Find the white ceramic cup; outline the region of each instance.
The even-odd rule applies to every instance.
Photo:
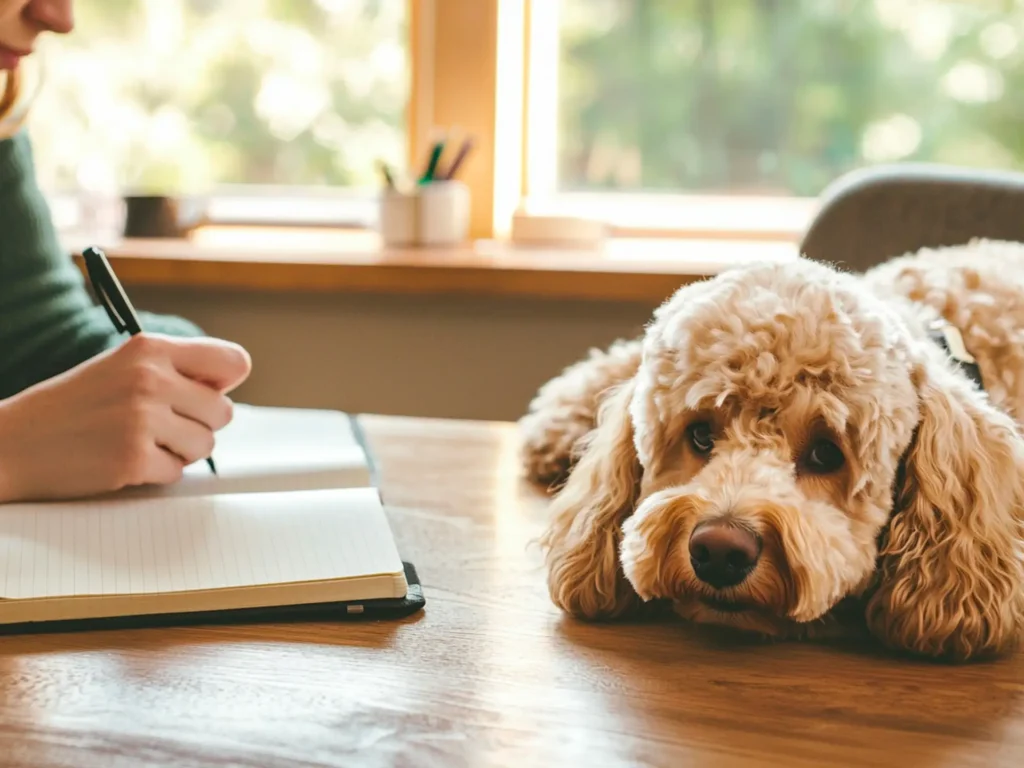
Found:
[[[379,230],[383,243],[388,246],[413,246],[417,244],[419,224],[418,199],[414,193],[408,193],[392,188],[387,188],[381,193],[379,201]]]
[[[458,245],[467,239],[470,210],[470,197],[468,188],[463,182],[456,180],[442,180],[419,185],[407,191],[389,188],[380,194],[379,229],[383,243],[387,246],[433,246]]]

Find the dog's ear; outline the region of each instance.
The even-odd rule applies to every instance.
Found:
[[[920,409],[919,421],[895,490],[893,516],[881,543],[876,587],[866,606],[866,621],[871,632],[889,647],[930,657],[959,661],[1006,652],[1016,644],[1024,621],[1024,573],[1021,518],[1024,493],[1024,444],[1012,420],[989,404],[986,397],[937,361],[919,367],[915,373]]]
[[[642,471],[635,448],[629,406],[635,384],[632,378],[608,394],[600,408],[595,429],[583,439],[578,462],[550,505],[551,522],[540,542],[546,551],[549,591],[552,599],[560,608],[577,617],[592,619],[618,617],[640,601],[623,576],[618,558],[622,522],[632,513],[638,494]]]

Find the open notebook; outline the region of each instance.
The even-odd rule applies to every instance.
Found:
[[[173,486],[135,489],[99,498],[66,502],[0,505],[0,625],[161,616],[170,620],[285,616],[310,610],[321,615],[402,614],[417,610],[423,602],[412,568],[400,558],[374,479],[372,460],[354,420],[343,412],[238,405],[232,423],[218,434],[214,455],[218,472],[215,477],[203,461],[188,468],[184,478]]]

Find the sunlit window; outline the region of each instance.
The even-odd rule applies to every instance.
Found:
[[[533,56],[547,57],[549,85],[535,77],[529,165],[531,196],[543,200],[582,198],[592,212],[602,205],[594,193],[748,197],[781,199],[812,198],[845,172],[873,164],[900,161],[930,161],[973,167],[1024,168],[1024,99],[1024,3],[969,0],[553,0],[536,15]],[[761,208],[769,218],[784,216],[786,208]],[[665,209],[660,220],[669,224],[674,214]],[[639,212],[652,218],[652,202]]]
[[[475,206],[495,199],[500,228],[521,198],[527,214],[566,214],[609,221],[618,236],[707,235],[794,241],[807,225],[824,188],[850,171],[882,163],[924,161],[971,168],[1024,169],[1024,2],[1005,0],[536,0],[502,5],[497,66],[483,44],[433,49],[435,32],[483,25],[489,16],[468,0],[443,4],[404,0],[76,0],[78,27],[72,36],[47,39],[45,83],[29,116],[41,181],[55,199],[70,192],[81,211],[122,194],[208,195],[217,219],[369,225],[374,217],[382,160],[397,174],[426,156],[420,144],[454,114],[473,120],[487,112],[490,95],[467,89],[460,74],[495,66],[500,118],[474,125],[481,141],[473,180]],[[487,155],[490,142],[503,143],[496,159]]]
[[[42,183],[48,191],[105,194],[207,194],[213,191],[288,188],[371,190],[379,184],[378,159],[400,168],[405,165],[408,77],[405,0],[76,0],[77,29],[71,36],[49,39],[44,53],[45,82],[29,121]]]

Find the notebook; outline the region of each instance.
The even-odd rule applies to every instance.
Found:
[[[214,456],[219,474],[214,475],[203,460],[187,468],[182,480],[170,486],[136,488],[96,498],[61,502],[0,505],[0,626],[7,629],[72,622],[171,623],[312,615],[330,617],[405,615],[424,605],[414,568],[400,557],[375,479],[372,458],[355,419],[344,412],[238,405],[231,424],[218,433]]]
[[[118,493],[118,497],[193,496],[215,493],[254,493],[291,490],[295,491],[334,488],[373,487],[377,485],[370,453],[356,419],[347,413],[329,410],[271,407],[236,404],[231,423],[217,434],[213,455],[217,471],[215,476],[203,459],[186,468],[182,480],[172,485],[129,489]]]

